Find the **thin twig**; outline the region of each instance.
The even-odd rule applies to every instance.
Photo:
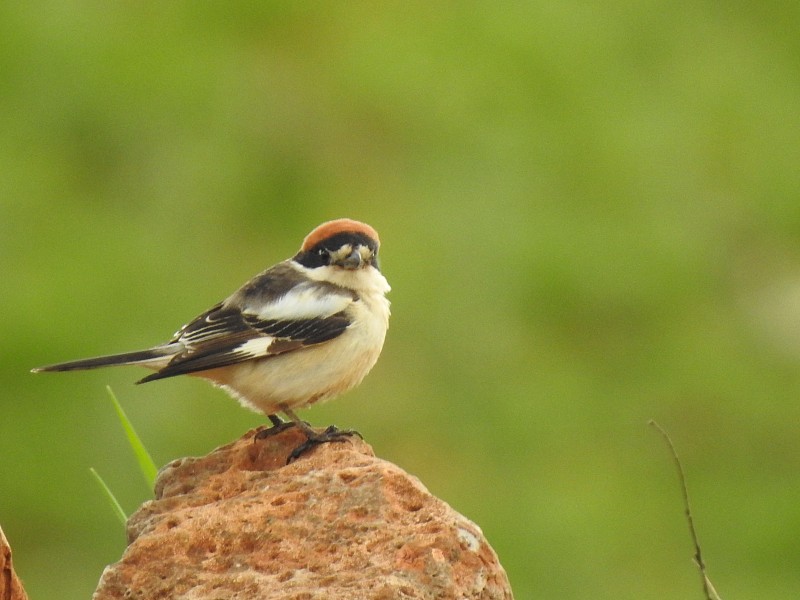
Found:
[[[701,549],[696,530],[694,524],[690,506],[688,490],[684,471],[676,450],[672,441],[668,433],[654,420],[650,420],[648,424],[656,429],[660,434],[667,444],[671,453],[678,472],[686,517],[695,551],[694,560],[699,569],[703,585],[703,590],[707,600],[721,600],[706,573],[706,567],[702,557]]]

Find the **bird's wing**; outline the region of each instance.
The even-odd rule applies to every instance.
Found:
[[[296,285],[283,295],[267,298],[263,290],[253,293],[243,293],[246,287],[193,320],[176,333],[170,344],[180,343],[184,349],[176,354],[165,367],[139,381],[140,383],[227,366],[249,360],[282,354],[328,341],[341,335],[352,322],[346,310],[356,299],[350,291],[317,282],[305,281]]]

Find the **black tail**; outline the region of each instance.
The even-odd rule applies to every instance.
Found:
[[[55,372],[81,370],[110,366],[141,364],[168,356],[173,353],[168,346],[163,346],[145,350],[78,360],[61,363],[39,367],[32,369],[32,373],[45,372]]]

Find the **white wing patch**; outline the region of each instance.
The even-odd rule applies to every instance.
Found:
[[[246,341],[235,349],[235,353],[244,353],[253,358],[262,357],[269,354],[268,349],[275,339],[270,336],[264,336],[262,337],[254,338]]]
[[[353,302],[352,296],[333,293],[328,289],[322,289],[312,283],[305,283],[296,286],[279,299],[264,306],[256,307],[245,307],[243,313],[254,315],[265,321],[277,320],[286,321],[328,317],[342,311]]]

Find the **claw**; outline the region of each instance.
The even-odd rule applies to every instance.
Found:
[[[307,436],[307,440],[295,448],[289,455],[286,462],[289,464],[306,452],[316,446],[324,443],[335,442],[341,442],[354,435],[363,438],[360,433],[354,430],[342,430],[333,425],[325,429],[322,433],[306,432]]]

